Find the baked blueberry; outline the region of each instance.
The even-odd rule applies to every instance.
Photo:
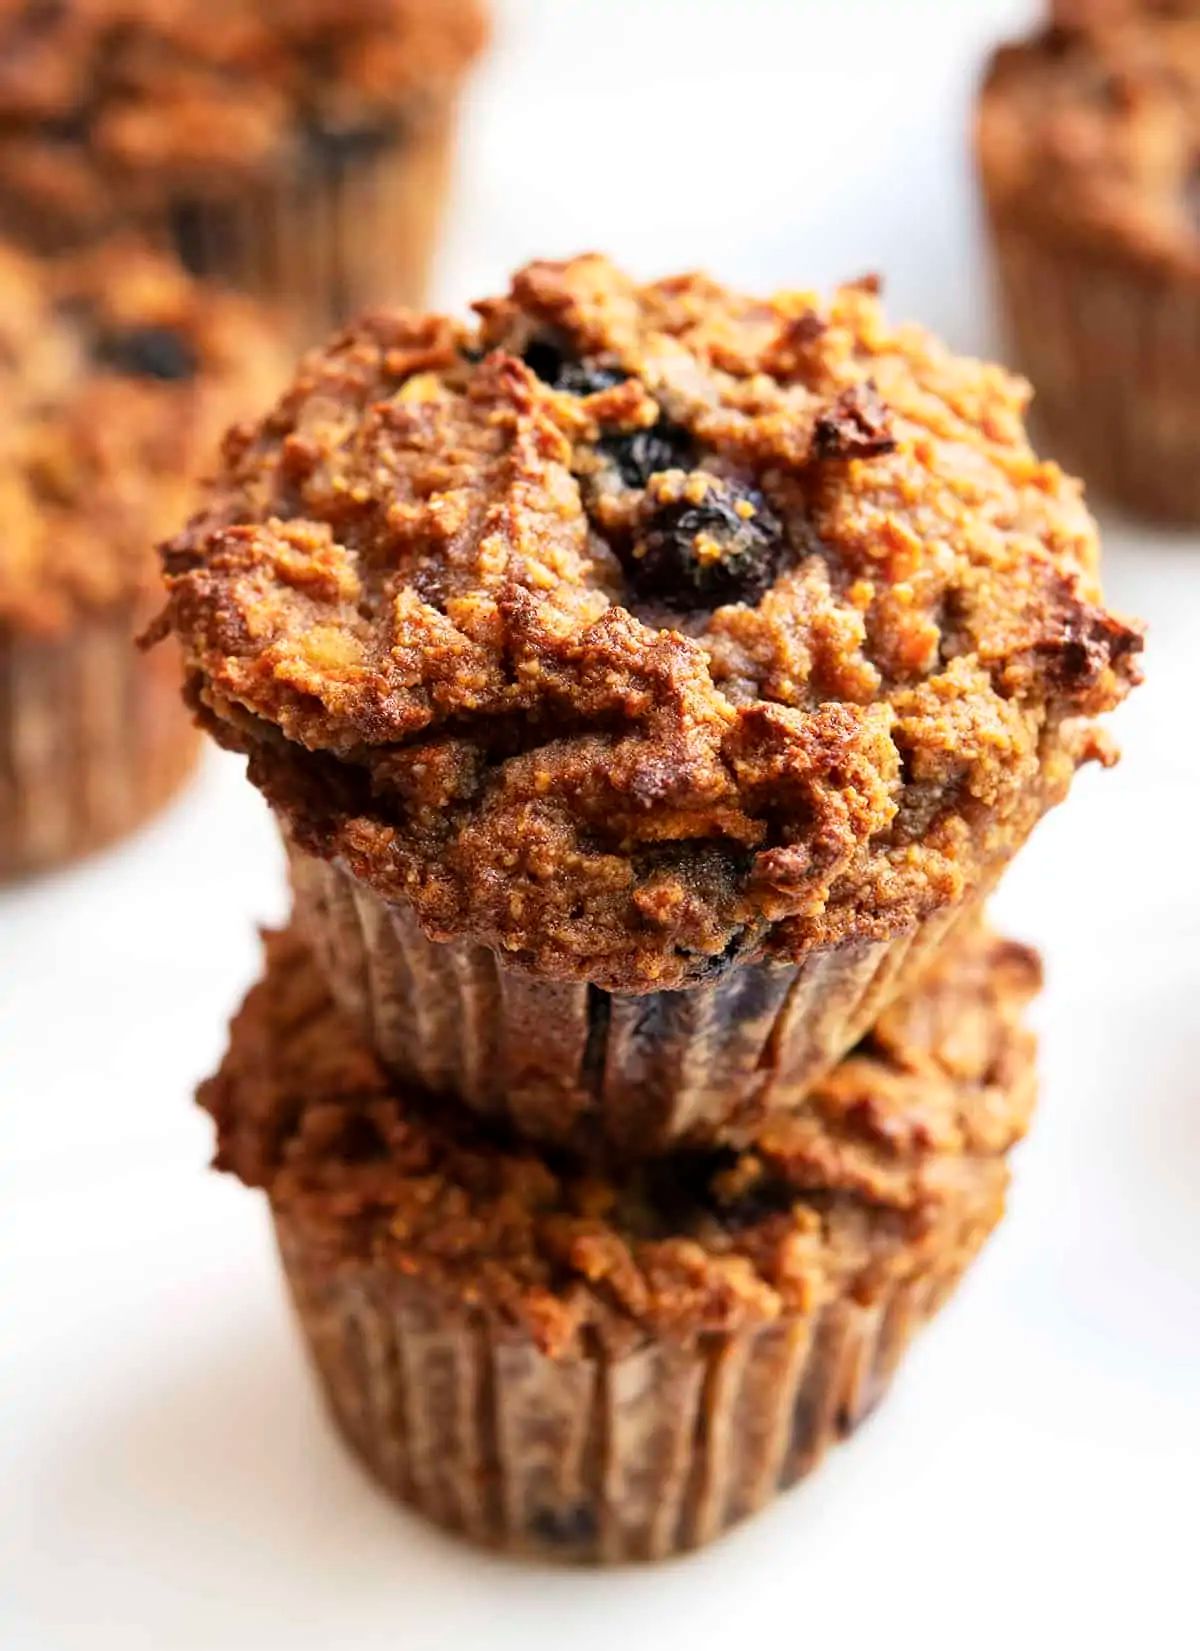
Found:
[[[599,449],[616,467],[624,484],[634,488],[644,488],[652,475],[672,469],[690,469],[694,458],[694,445],[688,431],[667,421],[660,421],[657,425],[631,432],[608,435],[600,440]]]
[[[98,341],[94,353],[98,364],[129,376],[149,378],[164,382],[181,382],[193,378],[198,366],[197,354],[192,344],[172,327],[144,326],[103,334]]]
[[[524,362],[537,377],[552,388],[582,397],[598,393],[624,381],[628,375],[618,368],[572,357],[551,339],[537,336],[528,344],[522,355]]]
[[[785,547],[782,524],[758,491],[741,483],[710,479],[701,498],[694,500],[690,493],[652,506],[634,542],[627,568],[638,595],[683,611],[713,608],[733,602],[755,602],[771,586],[778,572]]]

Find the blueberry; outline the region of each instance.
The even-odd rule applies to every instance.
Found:
[[[699,610],[736,602],[755,602],[775,581],[785,549],[781,523],[758,491],[738,483],[712,481],[699,504],[685,498],[658,505],[635,537],[627,570],[638,594],[682,611]]]
[[[565,364],[563,352],[554,344],[548,340],[534,337],[527,345],[522,355],[523,362],[539,379],[553,387],[557,385],[558,378]]]
[[[714,1215],[729,1232],[738,1232],[760,1224],[776,1216],[791,1212],[797,1204],[798,1196],[796,1189],[782,1178],[764,1178],[725,1200],[717,1198]]]
[[[597,1535],[598,1523],[594,1508],[585,1502],[559,1509],[543,1508],[532,1515],[529,1521],[529,1533],[539,1542],[547,1546],[575,1548],[593,1543]]]
[[[616,368],[580,363],[565,362],[561,370],[555,388],[580,397],[596,394],[624,382],[628,375]]]
[[[166,382],[181,382],[194,377],[198,366],[197,354],[190,342],[171,328],[147,326],[102,335],[95,348],[95,358],[100,365],[123,374]]]
[[[649,428],[602,437],[597,449],[615,465],[624,483],[631,488],[644,488],[653,474],[675,468],[691,469],[695,452],[689,433],[680,427],[664,420]]]
[[[534,338],[526,347],[522,359],[537,377],[552,388],[581,397],[598,393],[622,382],[629,376],[618,368],[574,359],[549,338]]]
[[[333,119],[315,113],[303,125],[303,137],[309,153],[324,164],[335,167],[372,158],[389,148],[398,138],[398,131],[394,123],[381,121],[340,123]]]

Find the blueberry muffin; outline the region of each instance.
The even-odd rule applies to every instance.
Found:
[[[139,655],[133,637],[153,614],[159,584],[154,542],[189,505],[198,468],[215,457],[220,434],[231,419],[277,391],[283,373],[270,328],[241,301],[207,292],[172,265],[139,248],[114,244],[73,259],[43,265],[0,243],[0,378],[6,411],[0,448],[0,877],[26,873],[82,853],[127,832],[171,794],[194,762],[198,741],[178,699],[179,662],[173,651]]]
[[[864,1043],[752,1149],[687,1152],[648,1163],[619,1182],[563,1168],[450,1107],[436,1108],[390,1081],[340,1012],[294,936],[269,939],[267,973],[236,1017],[225,1063],[199,1096],[218,1124],[218,1165],[266,1192],[300,1325],[337,1426],[373,1474],[430,1519],[484,1544],[561,1560],[613,1562],[659,1558],[706,1543],[808,1472],[880,1399],[911,1337],[945,1300],[1003,1212],[1007,1151],[1025,1130],[1034,1098],[1033,1051],[1020,1011],[1037,984],[1037,961],[1023,948],[975,934],[904,1007],[892,1007]]]
[[[1090,718],[1116,704],[1136,679],[1140,634],[1101,605],[1095,529],[1074,482],[1030,452],[1021,421],[1025,389],[997,368],[955,359],[920,329],[890,327],[870,286],[750,299],[695,275],[639,287],[599,256],[525,268],[505,298],[479,304],[479,326],[410,314],[372,316],[308,359],[270,417],[232,442],[202,511],[164,549],[169,597],[161,627],[183,643],[188,700],[221,743],[245,753],[289,840],[300,922],[344,1008],[394,1072],[560,1145],[638,1157],[679,1143],[749,1140],[853,1045],[982,896],[1081,763],[1106,752]]]
[[[978,113],[977,148],[1002,304],[1017,361],[1034,383],[1044,431],[1052,449],[1118,502],[1154,518],[1184,523],[1200,521],[1200,471],[1195,462],[1200,412],[1200,5],[1074,4],[1062,13],[1091,27],[1057,26],[995,53],[986,76]]]
[[[0,229],[43,250],[76,244],[135,219],[140,230],[163,238],[195,273],[224,280],[290,308],[304,343],[371,301],[416,302],[426,278],[447,180],[458,89],[485,36],[478,0],[164,0],[0,0]]]

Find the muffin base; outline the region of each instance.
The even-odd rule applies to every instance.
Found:
[[[142,615],[131,606],[79,619],[65,634],[44,637],[0,627],[0,879],[39,871],[97,849],[129,832],[164,804],[194,767],[200,740],[178,701],[178,660],[172,649],[139,654],[133,639]]]
[[[446,1309],[411,1282],[381,1268],[338,1266],[321,1239],[284,1210],[274,1210],[277,1239],[296,1312],[328,1407],[349,1445],[386,1488],[432,1521],[485,1546],[557,1561],[608,1563],[664,1558],[707,1544],[811,1471],[831,1445],[852,1431],[881,1399],[911,1337],[945,1301],[1002,1213],[1006,1171],[997,1163],[980,1166],[980,1184],[955,1236],[871,1299],[838,1298],[810,1312],[735,1332],[702,1334],[686,1342],[610,1340],[597,1331],[581,1354],[555,1359],[481,1313]]]
[[[997,282],[1015,359],[1035,387],[1034,422],[1042,427],[1051,451],[1068,469],[1078,470],[1092,487],[1135,512],[1168,523],[1200,522],[1200,468],[1195,461],[1200,434],[1200,290],[1150,268],[1050,243],[1018,224],[993,222]]]
[[[341,156],[333,150],[287,172],[246,182],[236,189],[179,191],[151,227],[195,274],[229,284],[279,306],[290,317],[297,346],[312,344],[362,309],[385,304],[419,304],[424,294],[452,163],[454,119],[449,110],[396,139]]]
[[[385,902],[347,870],[288,844],[297,920],[338,1002],[385,1066],[430,1093],[450,1096],[484,1114],[506,1118],[521,1136],[590,1155],[629,1159],[665,1152],[678,1145],[747,1144],[771,1115],[793,1109],[811,1086],[864,1035],[890,1001],[918,981],[953,928],[974,918],[977,903],[938,911],[916,930],[891,940],[852,942],[815,953],[802,964],[737,964],[711,982],[680,991],[620,996],[583,983],[541,980],[507,967],[499,956],[481,945],[430,942],[409,912]]]

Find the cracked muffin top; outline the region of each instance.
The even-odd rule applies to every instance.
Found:
[[[1136,678],[1140,634],[1101,606],[1095,529],[1074,482],[1030,452],[1021,421],[1027,389],[998,368],[954,358],[919,328],[888,326],[870,284],[843,288],[824,306],[811,292],[749,299],[694,274],[639,287],[598,255],[523,269],[506,298],[479,303],[479,326],[408,313],[370,316],[306,359],[293,385],[256,431],[235,435],[202,512],[164,549],[169,598],[161,625],[183,641],[189,697],[218,739],[251,755],[250,773],[309,851],[341,859],[385,897],[409,901],[432,938],[474,937],[529,969],[627,991],[685,986],[735,957],[800,958],[811,946],[902,932],[971,887],[1064,787],[1077,762],[1101,751],[1083,719],[1114,705]]]
[[[214,168],[243,172],[286,159],[336,160],[400,137],[444,101],[485,39],[485,15],[479,0],[182,0],[0,0],[0,151],[4,189],[66,219],[87,221],[108,209],[106,182],[128,189],[149,178],[208,177]]]
[[[282,359],[267,321],[244,301],[204,288],[161,257],[133,244],[110,244],[84,256],[42,264],[0,243],[0,384],[6,412],[0,443],[0,624],[52,632],[82,608],[147,597],[159,583],[153,543],[193,504],[197,469],[215,460],[221,436],[234,417],[267,401],[283,381]]]
[[[1072,13],[1106,25],[1086,30],[1054,26],[1025,41],[999,48],[988,67],[978,116],[977,142],[990,208],[997,214],[1015,214],[1066,244],[1078,244],[1116,259],[1123,256],[1161,273],[1200,277],[1200,5],[1143,7],[1111,5],[1101,7],[1075,6]]]
[[[368,1261],[521,1326],[551,1353],[569,1350],[588,1327],[635,1324],[658,1334],[723,1329],[811,1307],[851,1288],[865,1300],[883,1283],[975,1246],[1000,1213],[1007,1176],[1004,1155],[1028,1127],[1034,1092],[1032,1040],[1021,1013],[1040,982],[1036,957],[1023,947],[976,933],[949,956],[920,993],[888,1011],[870,1037],[806,1097],[803,1111],[748,1152],[679,1153],[614,1182],[567,1168],[493,1134],[457,1110],[420,1102],[396,1088],[333,1006],[314,967],[293,935],[267,937],[268,970],[236,1016],[224,1064],[198,1093],[217,1126],[217,1166],[268,1192],[275,1209],[299,1220],[338,1265]]]

